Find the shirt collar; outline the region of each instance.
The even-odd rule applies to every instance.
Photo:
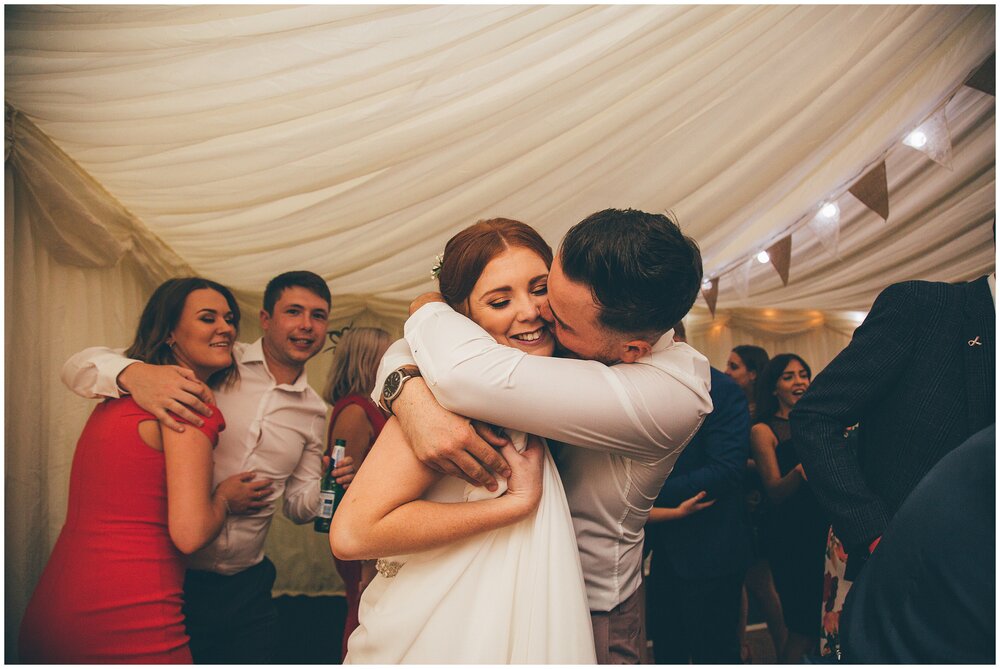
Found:
[[[995,272],[988,275],[988,282],[991,293],[991,296],[993,300],[994,306],[996,301],[996,277]]]
[[[656,352],[667,349],[674,345],[673,336],[675,330],[671,329],[664,333],[661,337],[651,348],[651,352]]]
[[[246,363],[256,362],[261,363],[265,362],[262,345],[262,338],[259,338],[255,341],[246,347],[242,356],[241,362]]]
[[[258,363],[262,364],[268,375],[274,380],[273,375],[266,364],[266,360],[263,353],[262,338],[260,338],[246,347],[240,362],[244,364],[253,363]],[[306,370],[304,368],[296,380],[296,381],[290,384],[277,384],[294,391],[303,391],[309,387]]]

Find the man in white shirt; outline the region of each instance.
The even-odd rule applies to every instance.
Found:
[[[711,409],[708,361],[691,347],[673,341],[671,326],[689,311],[700,285],[702,272],[699,248],[665,216],[632,210],[607,210],[591,215],[568,232],[553,263],[548,280],[549,307],[543,313],[563,349],[578,360],[533,356],[499,344],[478,326],[446,305],[438,294],[428,294],[415,300],[401,340],[388,350],[380,369],[381,400],[399,419],[416,454],[428,466],[495,489],[496,483],[486,466],[501,475],[509,473],[506,463],[492,448],[501,441],[483,425],[471,425],[463,416],[536,434],[564,443],[556,455],[575,527],[592,616],[599,663],[639,663],[644,656],[645,638],[640,602],[643,527],[655,497],[679,455]]]
[[[264,336],[250,345],[239,343],[233,348],[241,379],[233,387],[217,389],[215,399],[227,422],[214,453],[214,484],[237,474],[256,490],[260,505],[248,515],[230,515],[216,540],[190,557],[185,582],[185,616],[194,660],[199,663],[267,662],[273,659],[277,612],[270,595],[275,576],[274,566],[264,555],[264,543],[279,498],[284,496],[284,513],[297,524],[313,520],[319,508],[319,483],[322,476],[326,404],[308,384],[303,365],[321,349],[325,337],[331,297],[327,284],[313,272],[295,271],[276,276],[266,287],[260,318]],[[185,428],[168,414],[168,410],[192,423],[202,423],[196,411],[208,416],[205,389],[184,367],[149,365],[124,358],[120,352],[97,348],[76,353],[64,366],[61,378],[71,390],[87,397],[117,397],[123,391],[131,393],[138,404],[156,415],[165,426],[181,431]],[[351,464],[338,468],[341,483],[350,481]]]

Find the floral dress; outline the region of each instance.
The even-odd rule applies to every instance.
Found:
[[[843,579],[847,561],[847,554],[831,527],[828,534],[826,553],[823,595],[822,630],[820,636],[820,656],[836,655],[840,659],[839,619],[851,582]]]
[[[839,618],[852,582],[844,579],[848,555],[831,527],[828,533],[825,563],[822,618],[822,628],[820,636],[820,656],[834,655],[840,660]],[[844,436],[849,448],[856,448],[858,434],[857,430],[858,424],[845,429]]]

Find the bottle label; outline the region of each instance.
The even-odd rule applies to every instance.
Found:
[[[336,499],[336,495],[334,492],[326,491],[320,491],[320,508],[317,517],[320,518],[328,519],[332,518],[334,511],[334,507]]]

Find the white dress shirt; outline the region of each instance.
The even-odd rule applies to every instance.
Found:
[[[442,406],[456,413],[563,442],[557,458],[574,523],[591,611],[609,611],[635,592],[641,581],[643,527],[657,494],[679,455],[711,409],[709,361],[688,345],[673,342],[671,330],[654,345],[651,354],[631,364],[605,365],[599,362],[534,356],[498,343],[479,326],[440,302],[422,306],[405,324],[404,339],[390,347],[381,364],[375,397],[389,371],[416,361],[429,388]]]
[[[260,338],[252,344],[237,343],[233,347],[241,378],[236,385],[215,391],[217,404],[227,423],[214,452],[214,484],[242,471],[255,470],[258,477],[274,480],[273,491],[265,508],[252,516],[230,515],[218,536],[210,545],[188,557],[188,567],[228,575],[240,572],[260,562],[264,556],[264,544],[278,498],[284,495],[284,514],[298,524],[314,519],[319,507],[319,483],[321,478],[326,404],[308,384],[305,370],[293,384],[278,384],[266,366]],[[90,348],[74,355],[63,367],[62,380],[71,390],[85,397],[118,397],[117,376],[132,361],[124,358],[120,349]]]

